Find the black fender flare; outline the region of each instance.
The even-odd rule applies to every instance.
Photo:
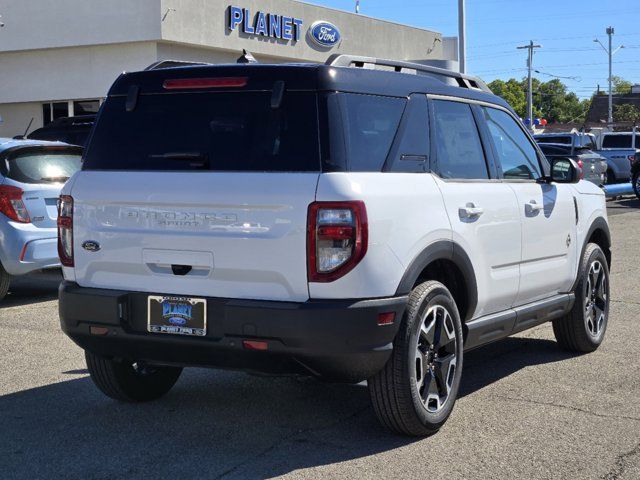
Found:
[[[578,265],[580,265],[585,251],[591,237],[596,230],[601,230],[604,234],[607,244],[607,248],[603,249],[608,264],[608,268],[611,269],[611,253],[610,249],[611,243],[611,239],[610,230],[607,221],[602,217],[597,217],[590,226],[585,236],[585,239],[582,246],[578,260]],[[578,271],[573,284],[569,292],[574,292],[578,282],[580,272]]]
[[[409,294],[422,272],[428,265],[437,260],[450,260],[459,268],[463,275],[467,294],[467,312],[463,322],[472,318],[476,308],[478,299],[477,284],[476,277],[472,262],[464,249],[454,242],[447,240],[441,240],[433,243],[428,246],[411,261],[404,274],[397,289],[396,294],[398,296]]]

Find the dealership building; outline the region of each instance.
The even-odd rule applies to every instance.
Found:
[[[1,1],[0,55],[0,136],[12,136],[36,129],[60,117],[96,113],[110,85],[121,72],[141,70],[154,63],[166,59],[215,63],[235,62],[245,48],[260,62],[324,62],[331,54],[342,53],[408,60],[455,68],[457,55],[456,38],[443,38],[440,33],[292,0],[57,0]]]

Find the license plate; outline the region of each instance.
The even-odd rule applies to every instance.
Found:
[[[207,327],[206,308],[206,300],[197,298],[162,296],[148,296],[148,331],[152,333],[161,333],[178,335],[197,336],[205,336]]]

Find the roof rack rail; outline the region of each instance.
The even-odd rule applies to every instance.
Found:
[[[328,58],[325,65],[339,67],[353,67],[365,68],[366,65],[392,67],[395,72],[402,73],[424,74],[438,78],[446,83],[446,79],[452,79],[456,86],[483,91],[488,93],[492,93],[484,81],[478,78],[450,70],[422,64],[409,62],[383,59],[372,57],[338,54],[334,54]]]
[[[169,68],[186,66],[207,65],[213,65],[213,64],[205,62],[186,61],[178,60],[166,59],[155,62],[148,66],[144,69],[145,71]]]

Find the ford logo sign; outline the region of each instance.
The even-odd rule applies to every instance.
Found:
[[[172,324],[172,325],[181,326],[185,325],[187,322],[187,320],[183,318],[179,317],[172,317],[168,319],[168,322]]]
[[[309,35],[312,41],[318,46],[326,48],[330,48],[338,44],[342,38],[339,29],[334,25],[325,21],[317,21],[310,26],[309,31]]]
[[[96,241],[89,240],[82,243],[82,248],[90,252],[96,252],[100,250],[100,244]]]

